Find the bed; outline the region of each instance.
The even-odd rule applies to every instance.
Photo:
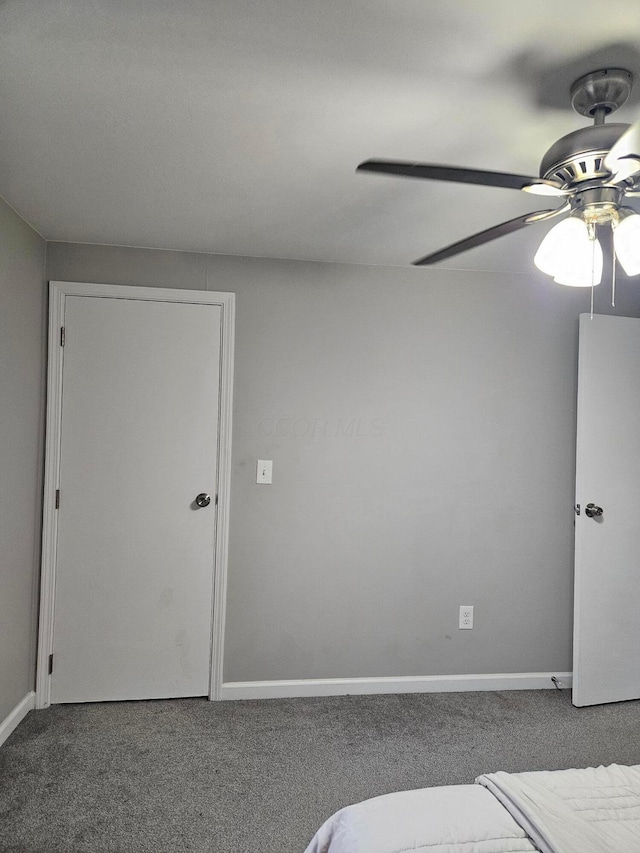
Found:
[[[530,772],[514,774],[499,772],[477,777],[475,784],[428,788],[384,795],[342,809],[328,819],[318,831],[307,848],[306,853],[434,853],[598,853],[640,853],[640,766],[612,765],[593,768]]]

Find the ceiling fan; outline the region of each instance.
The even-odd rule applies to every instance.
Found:
[[[626,69],[608,68],[592,72],[576,80],[570,89],[571,104],[575,111],[594,120],[594,124],[567,134],[554,143],[542,159],[539,177],[434,164],[384,160],[366,160],[356,170],[425,179],[508,188],[562,199],[562,204],[555,209],[532,212],[489,228],[414,261],[414,265],[429,265],[533,224],[563,217],[547,234],[534,259],[537,266],[560,283],[588,287],[600,282],[602,274],[602,250],[596,234],[605,226],[613,231],[615,253],[628,275],[640,275],[640,216],[624,204],[626,198],[640,196],[640,124],[605,123],[605,118],[625,103],[631,91],[633,81],[632,74]]]

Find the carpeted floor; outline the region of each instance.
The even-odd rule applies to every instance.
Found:
[[[31,713],[0,749],[0,850],[15,853],[171,853],[302,853],[318,825],[334,811],[349,803],[391,791],[444,784],[469,783],[481,772],[550,769],[617,763],[640,763],[640,701],[575,710],[568,691],[520,691],[322,698],[211,703],[202,699],[58,706]]]

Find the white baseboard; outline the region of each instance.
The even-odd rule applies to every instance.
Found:
[[[281,698],[402,693],[459,692],[537,689],[556,689],[552,677],[556,677],[562,689],[572,686],[572,672],[538,672],[534,673],[508,673],[465,675],[361,678],[311,679],[243,682],[226,682],[222,684],[220,699],[224,700]]]
[[[35,692],[32,691],[23,698],[0,724],[0,745],[2,745],[28,713],[35,708]]]

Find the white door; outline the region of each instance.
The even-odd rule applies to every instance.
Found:
[[[573,703],[580,706],[640,698],[640,320],[622,317],[582,315],[580,321],[576,493],[580,511],[575,520],[575,570]]]
[[[80,296],[65,297],[58,525],[54,601],[52,703],[200,696],[209,692],[214,561],[215,495],[218,434],[221,308],[216,305]],[[208,506],[200,507],[194,502],[199,492],[212,496]]]

